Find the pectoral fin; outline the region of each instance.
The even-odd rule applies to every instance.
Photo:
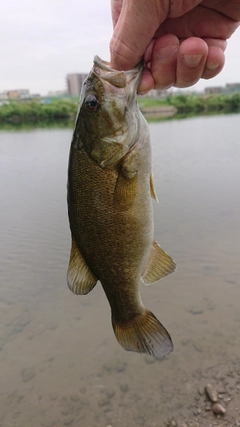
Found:
[[[72,245],[69,264],[67,276],[67,282],[70,289],[74,294],[83,295],[89,293],[97,283],[97,278],[92,274],[76,244],[74,239],[72,239]]]
[[[155,189],[154,184],[153,175],[151,172],[150,179],[150,190],[151,196],[158,204],[158,199]]]
[[[134,165],[124,164],[118,176],[114,192],[114,203],[116,203],[120,209],[124,209],[129,208],[132,204],[135,198],[136,193],[137,177],[137,169],[132,166]]]
[[[176,269],[176,265],[170,256],[160,247],[156,241],[154,241],[150,255],[145,272],[142,276],[142,280],[146,285],[151,284],[171,273]]]

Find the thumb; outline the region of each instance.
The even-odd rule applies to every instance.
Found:
[[[135,67],[144,55],[147,48],[159,26],[165,19],[168,13],[169,1],[165,0],[123,0],[122,8],[110,43],[110,66],[115,69],[122,70],[127,70]]]

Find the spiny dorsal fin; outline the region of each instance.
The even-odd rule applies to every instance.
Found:
[[[151,172],[150,179],[150,190],[151,196],[158,204],[158,200],[154,185],[153,175]]]
[[[142,277],[143,280],[146,285],[151,284],[171,273],[176,269],[176,265],[170,256],[160,247],[156,241],[154,241],[146,269]]]
[[[92,273],[86,263],[76,244],[74,239],[72,239],[72,245],[69,264],[67,276],[67,282],[70,289],[74,294],[83,295],[89,293],[97,283],[97,279]]]

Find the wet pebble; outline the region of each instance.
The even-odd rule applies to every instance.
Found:
[[[109,362],[105,362],[103,366],[104,370],[105,370],[109,372],[113,369],[113,364]]]
[[[80,396],[76,394],[71,394],[70,397],[71,400],[75,402],[79,401],[80,400]]]
[[[119,372],[123,372],[126,368],[126,362],[120,361],[115,361],[113,362],[105,362],[103,366],[104,370],[108,372],[114,371]]]
[[[109,399],[110,399],[115,395],[115,391],[111,389],[110,389],[106,391],[106,394]]]
[[[152,364],[156,362],[156,359],[152,356],[148,355],[144,357],[145,362],[148,364]]]
[[[229,397],[225,397],[223,398],[224,402],[228,403],[229,402],[232,400],[232,397],[228,396]]]
[[[169,420],[166,424],[167,427],[176,427],[177,425],[176,421],[174,420],[176,419],[171,419],[173,420]]]
[[[219,403],[214,403],[212,406],[212,412],[216,415],[224,415],[226,411],[226,409]]]
[[[115,370],[118,372],[123,372],[126,368],[126,364],[127,366],[126,362],[118,361],[117,361],[115,366]]]
[[[22,373],[22,380],[23,382],[27,382],[31,380],[31,379],[35,377],[36,374],[35,369],[27,368],[28,369],[23,369],[21,375]]]
[[[211,406],[210,403],[206,403],[205,407],[205,411],[207,411],[207,412],[211,410]]]
[[[194,315],[198,315],[203,314],[204,310],[200,307],[196,306],[193,306],[187,309],[187,310],[190,314]]]
[[[71,416],[67,417],[64,421],[64,425],[66,426],[70,425],[74,422],[74,418]]]
[[[100,406],[104,406],[109,404],[110,403],[110,399],[106,396],[101,398],[98,400],[98,405]]]
[[[120,390],[123,392],[127,392],[129,389],[129,388],[128,384],[121,384],[120,386]]]
[[[207,305],[207,309],[211,311],[215,309],[215,304],[213,302],[209,302]]]
[[[50,394],[49,396],[49,400],[52,401],[58,400],[57,399],[57,395],[55,394]]]
[[[236,281],[235,280],[225,279],[225,282],[231,284],[236,284]]]
[[[205,387],[205,391],[207,396],[211,402],[216,403],[218,401],[218,397],[216,389],[210,384],[207,384]]]
[[[232,378],[236,377],[235,376],[234,372],[230,370],[230,371],[227,372],[227,376]]]

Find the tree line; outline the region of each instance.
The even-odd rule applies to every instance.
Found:
[[[28,123],[37,124],[41,122],[56,122],[64,120],[70,120],[74,121],[78,107],[78,99],[62,98],[60,99],[43,100],[11,101],[4,103],[0,106],[0,123]],[[156,106],[175,106],[178,115],[192,115],[217,113],[231,113],[240,112],[240,93],[235,93],[230,95],[224,94],[196,95],[198,94],[179,94],[167,96],[163,99],[154,97],[139,97],[140,108],[144,106],[144,108]]]

